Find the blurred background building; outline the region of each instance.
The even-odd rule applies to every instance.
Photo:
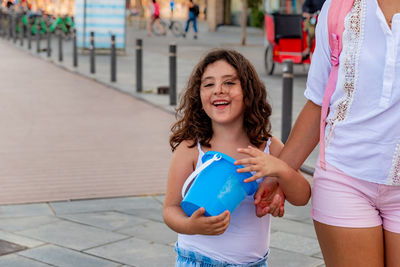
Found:
[[[206,21],[210,30],[215,31],[219,25],[241,25],[241,16],[243,8],[243,0],[194,0],[194,2],[200,6],[200,14],[199,18]],[[33,12],[40,12],[54,16],[73,16],[80,11],[76,11],[76,1],[84,3],[92,1],[89,0],[0,0],[1,7],[11,6],[15,8],[21,8],[29,9]],[[263,27],[264,19],[264,12],[271,12],[288,13],[292,14],[301,12],[301,6],[304,0],[247,0],[248,26]],[[158,0],[160,7],[161,17],[179,19],[185,19],[187,15],[187,9],[185,5],[186,0]],[[149,17],[150,10],[149,7],[151,0],[121,0],[125,2],[126,16],[131,17],[145,18]],[[109,4],[115,3],[115,0],[103,0],[102,2],[109,2]],[[173,12],[171,12],[171,2],[173,2]]]

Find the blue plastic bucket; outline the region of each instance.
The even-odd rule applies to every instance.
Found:
[[[220,152],[210,151],[205,153],[202,159],[202,166],[200,167],[188,177],[182,189],[182,195],[183,199],[181,203],[181,207],[188,216],[201,207],[205,207],[205,216],[215,216],[220,214],[226,210],[233,212],[246,196],[254,194],[258,187],[257,182],[245,183],[243,180],[252,176],[250,172],[244,173],[238,173],[236,170],[244,167],[241,165],[234,165],[235,160],[229,156]],[[188,191],[186,188],[192,183]]]

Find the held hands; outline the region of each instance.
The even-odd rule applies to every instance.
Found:
[[[275,178],[265,178],[259,185],[258,189],[254,196],[254,203],[256,207],[256,216],[261,217],[269,213],[275,217],[282,217],[284,214],[284,210],[285,196],[278,183]]]
[[[254,196],[256,209],[256,216],[261,217],[269,213],[273,216],[278,217],[282,217],[284,214],[285,195],[279,186],[279,184],[276,178],[268,177],[261,182]],[[242,164],[246,167],[236,171],[241,172],[247,172],[254,171],[255,173],[253,176],[245,180],[245,182],[251,182],[259,178],[267,176],[277,176],[281,167],[282,162],[273,156],[269,155],[258,149],[249,146],[248,148],[239,148],[238,152],[247,154],[252,157],[239,160],[235,162],[236,166]]]
[[[228,227],[230,222],[230,212],[227,210],[220,214],[220,215],[208,217],[204,216],[205,208],[201,207],[193,213],[189,219],[189,226],[193,234],[212,235],[218,235],[223,234]]]

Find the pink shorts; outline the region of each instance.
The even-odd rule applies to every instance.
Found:
[[[327,170],[322,170],[317,163],[314,175],[312,190],[312,218],[317,221],[325,224],[342,227],[359,228],[373,227],[382,225],[384,229],[391,232],[400,233],[400,186],[394,186],[379,184],[358,179],[348,176],[331,165],[327,164]]]

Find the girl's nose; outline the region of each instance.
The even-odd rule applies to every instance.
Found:
[[[214,91],[214,94],[221,94],[226,93],[226,89],[223,83],[219,84],[217,84]]]

